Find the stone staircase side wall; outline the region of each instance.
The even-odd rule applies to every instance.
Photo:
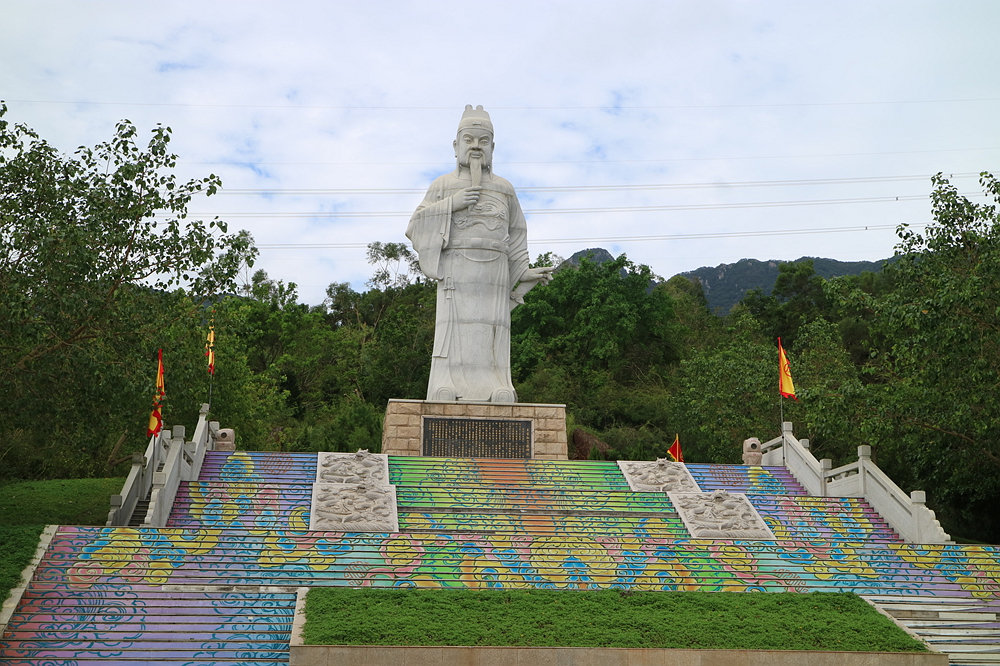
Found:
[[[0,637],[4,634],[11,617],[20,603],[22,597],[33,577],[35,572],[59,527],[58,525],[46,525],[41,533],[36,551],[30,562],[22,572],[20,584],[9,592],[9,596],[5,600],[0,611]],[[0,590],[0,594],[5,593]]]

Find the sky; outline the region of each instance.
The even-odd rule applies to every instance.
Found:
[[[494,171],[512,182],[526,211],[530,255],[552,252],[563,257],[597,246],[651,267],[661,277],[747,258],[789,260],[811,255],[849,261],[885,259],[893,254],[897,225],[930,223],[931,175],[941,171],[972,200],[983,201],[977,174],[1000,171],[1000,38],[1000,2],[988,0],[837,2],[701,0],[593,2],[334,2],[5,0],[0,32],[0,98],[8,104],[7,120],[26,124],[64,152],[108,140],[121,119],[131,120],[145,137],[159,123],[171,127],[179,179],[221,176],[223,192],[190,202],[191,216],[219,218],[252,234],[261,252],[254,269],[298,286],[300,301],[318,305],[330,283],[347,282],[361,290],[372,273],[364,250],[370,242],[404,242],[408,219],[432,179],[454,168],[452,142],[465,104],[484,105],[496,126]]]

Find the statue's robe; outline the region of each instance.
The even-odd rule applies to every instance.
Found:
[[[412,216],[406,233],[418,254],[422,273],[438,282],[435,338],[427,400],[452,400],[517,402],[510,373],[510,328],[511,292],[529,266],[525,220],[514,190],[508,181],[484,171],[479,201],[472,207],[453,211],[451,195],[471,185],[470,177],[461,178],[454,172],[437,178],[431,185],[423,201]]]

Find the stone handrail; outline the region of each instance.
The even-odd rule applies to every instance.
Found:
[[[182,426],[174,426],[168,454],[163,469],[154,473],[152,490],[148,510],[142,525],[149,527],[161,527],[165,526],[181,481],[192,481],[197,479],[207,451],[213,450],[216,436],[218,432],[218,422],[207,422],[209,405],[203,403],[192,440],[185,443],[184,436],[186,429]]]
[[[107,522],[108,526],[127,525],[134,512],[137,503],[148,496],[149,504],[142,521],[143,525],[149,527],[164,527],[181,481],[190,481],[198,478],[207,451],[214,450],[220,423],[207,421],[209,406],[203,403],[192,440],[185,443],[185,426],[175,426],[152,437],[144,457],[134,456],[133,467],[126,480],[122,493],[111,498],[112,507]]]
[[[839,491],[841,484],[859,483],[861,487],[859,496],[863,496],[896,530],[907,541],[913,543],[953,543],[950,537],[942,528],[933,511],[925,506],[926,496],[924,491],[916,490],[907,495],[871,460],[871,446],[863,445],[858,447],[858,473],[830,482],[827,486]]]
[[[147,512],[143,521],[143,527],[164,527],[181,480],[190,473],[190,464],[187,459],[184,443],[185,426],[174,426],[165,463],[162,470],[155,471],[153,475],[153,485]]]
[[[132,465],[120,494],[111,496],[110,501],[111,506],[106,523],[107,526],[122,526],[127,525],[139,501],[145,499],[149,494],[153,481],[153,473],[158,469],[159,465],[166,457],[167,445],[170,435],[169,431],[164,430],[151,437],[144,454],[134,453]]]
[[[817,460],[809,449],[809,440],[797,440],[792,433],[792,424],[786,421],[782,426],[782,435],[763,444],[763,465],[785,466],[809,494],[816,496],[851,497],[864,498],[905,541],[913,543],[953,543],[936,518],[934,512],[926,507],[924,491],[913,491],[908,497],[871,459],[871,446],[863,445],[858,447],[859,461],[833,469],[830,459]]]

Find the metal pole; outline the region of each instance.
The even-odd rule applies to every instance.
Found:
[[[783,422],[784,424],[783,415],[783,396],[779,394],[779,415],[780,413],[779,420],[779,438],[783,433]]]

